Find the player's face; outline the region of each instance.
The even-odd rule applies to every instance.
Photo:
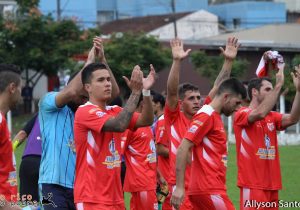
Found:
[[[223,106],[221,111],[225,116],[229,116],[231,115],[241,107],[242,99],[241,95],[229,94],[224,97],[224,101]]]
[[[101,100],[106,101],[111,99],[112,86],[111,82],[111,78],[109,72],[105,69],[100,69],[102,70],[97,70],[92,73],[91,82],[91,83],[86,86],[89,86],[87,90],[89,95],[90,96],[98,100]]]
[[[197,112],[200,108],[200,102],[201,98],[200,93],[199,91],[195,91],[189,90],[185,92],[185,96],[183,100],[182,101],[182,106],[183,112],[188,114],[189,115],[193,115],[197,113]]]
[[[264,80],[262,82],[262,86],[261,86],[259,91],[258,92],[257,98],[259,103],[260,103],[264,100],[266,96],[270,94],[270,93],[273,89],[273,87],[272,83],[268,82],[270,81]]]
[[[17,85],[14,83],[11,89],[11,93],[12,93],[10,98],[11,100],[10,106],[12,106],[9,108],[13,108],[15,107],[19,104],[22,103],[21,89],[22,87],[22,81],[20,78],[20,83]]]

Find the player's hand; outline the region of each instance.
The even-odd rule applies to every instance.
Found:
[[[134,93],[140,94],[142,90],[143,86],[143,73],[138,65],[136,65],[133,70],[131,75],[131,79],[129,80],[127,77],[123,76],[123,78],[125,81],[127,85],[131,90]]]
[[[293,82],[297,92],[300,92],[300,63],[299,65],[294,67],[294,71],[291,73],[292,79],[293,77]]]
[[[185,51],[184,51],[183,47],[183,43],[182,40],[181,40],[177,38],[170,40],[170,44],[172,51],[173,60],[181,60],[187,57],[189,54],[191,50],[192,49],[189,49]]]
[[[100,62],[103,62],[105,60],[104,49],[103,45],[103,41],[101,37],[96,36],[93,40],[93,42],[95,49],[95,57],[99,59]]]
[[[184,188],[177,188],[176,186],[176,188],[172,195],[171,200],[171,205],[177,210],[179,210],[181,204],[182,204],[184,197],[185,191],[184,193]]]
[[[238,47],[239,48],[241,44],[239,42],[238,44],[238,39],[234,37],[229,37],[227,40],[227,41],[226,45],[225,50],[221,47],[219,48],[221,52],[225,58],[226,59],[230,60],[234,60],[236,57],[238,51]]]
[[[150,64],[150,71],[147,77],[145,78],[143,78],[143,89],[148,90],[150,90],[153,85],[155,82],[156,77],[156,73],[154,68],[152,64]]]

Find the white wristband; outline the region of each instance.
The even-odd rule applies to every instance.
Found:
[[[142,92],[143,96],[150,96],[150,90],[143,89]]]

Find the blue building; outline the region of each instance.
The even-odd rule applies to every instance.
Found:
[[[139,17],[143,16],[154,15],[167,14],[172,12],[171,0],[83,0],[61,0],[61,16],[70,18],[71,17],[75,18],[86,27],[94,26],[97,24],[102,24],[113,20],[134,17]],[[175,12],[189,12],[196,11],[202,9],[207,9],[208,5],[208,0],[175,0]],[[43,14],[52,14],[56,19],[57,15],[57,1],[51,0],[40,0],[40,8]]]
[[[222,4],[212,5],[208,7],[208,11],[218,16],[220,21],[229,29],[238,29],[253,28],[264,25],[268,24],[279,23],[286,23],[286,9],[284,3],[267,2],[247,1],[241,1],[239,2],[228,3]]]

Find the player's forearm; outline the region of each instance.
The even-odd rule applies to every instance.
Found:
[[[273,108],[278,100],[280,93],[281,87],[283,86],[279,85],[277,86],[275,86],[275,87],[271,92],[257,108],[250,113],[248,121],[251,123],[255,121],[263,119]]]
[[[106,66],[108,71],[109,71],[112,87],[112,95],[111,95],[112,97],[111,98],[113,99],[117,97],[120,93],[119,87],[112,71],[109,66],[105,57],[104,56],[100,62],[104,63]]]
[[[142,111],[140,117],[138,126],[141,127],[148,126],[152,125],[154,118],[153,107],[152,103],[151,98],[150,96],[143,96],[143,106]]]
[[[128,127],[130,121],[136,108],[140,97],[140,93],[134,92],[132,92],[125,106],[121,112],[114,118],[110,119],[104,124],[103,129],[105,131],[120,132],[124,132]]]
[[[178,187],[182,189],[184,189],[184,187],[185,181],[184,183],[185,175],[185,171],[187,163],[188,155],[188,151],[187,149],[180,146],[177,151],[176,158],[176,187]]]
[[[297,90],[293,103],[292,108],[290,114],[290,124],[294,124],[298,122],[300,118],[300,92],[298,91]]]
[[[222,68],[217,77],[214,83],[214,86],[218,87],[222,82],[230,77],[231,71],[232,70],[233,60],[225,58]]]
[[[157,155],[167,158],[169,157],[169,149],[163,145],[158,143],[157,146]]]
[[[178,95],[179,76],[180,71],[181,61],[179,60],[173,60],[172,66],[168,77],[167,86],[167,99],[168,101],[168,97],[173,97]]]

